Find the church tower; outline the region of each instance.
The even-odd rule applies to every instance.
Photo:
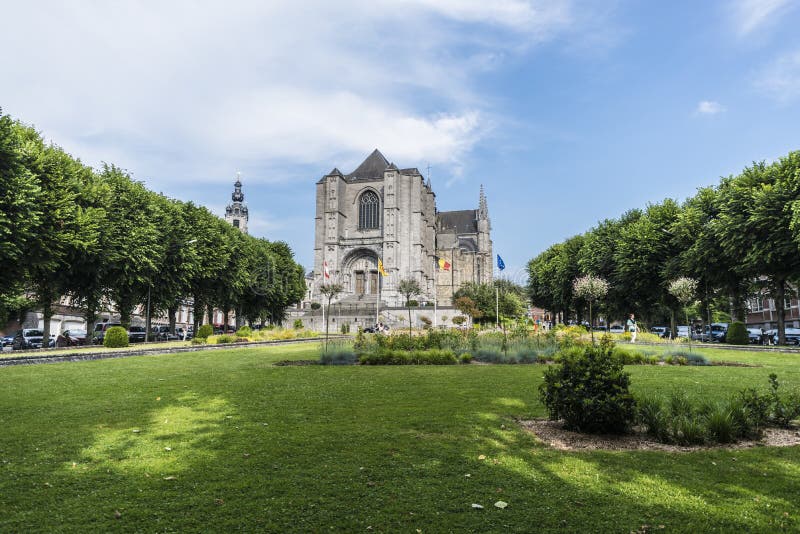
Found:
[[[244,201],[244,196],[241,190],[242,184],[240,180],[240,174],[237,172],[237,179],[234,185],[234,190],[231,196],[232,202],[226,207],[225,220],[245,234],[247,234],[248,213],[248,209]]]

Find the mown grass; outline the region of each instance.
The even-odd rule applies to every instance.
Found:
[[[689,453],[637,452],[559,452],[543,446],[516,424],[514,419],[544,416],[536,394],[544,366],[273,366],[282,359],[314,360],[316,344],[295,346],[241,349],[0,369],[0,532],[99,531],[369,531],[548,531],[626,532],[643,528],[690,532],[797,530],[800,447],[701,451]],[[719,398],[748,385],[766,386],[767,374],[775,371],[787,386],[800,387],[797,356],[734,353],[732,359],[757,362],[764,367],[681,367],[631,366],[633,389],[667,393],[678,388],[700,398]],[[498,499],[509,503],[503,511],[492,506]]]

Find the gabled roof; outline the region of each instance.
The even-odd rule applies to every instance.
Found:
[[[437,217],[438,225],[441,231],[451,231],[457,234],[473,234],[478,232],[477,223],[477,210],[460,210],[456,211],[450,211],[438,212]]]
[[[347,175],[347,178],[356,179],[371,179],[382,178],[385,170],[390,166],[390,162],[384,157],[378,149],[375,149],[353,172]]]

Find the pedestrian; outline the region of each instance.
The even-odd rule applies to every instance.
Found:
[[[631,334],[631,343],[635,343],[637,334],[638,328],[636,323],[634,314],[632,313],[627,321],[626,326],[627,324],[627,329]]]

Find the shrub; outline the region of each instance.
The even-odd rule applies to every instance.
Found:
[[[314,310],[318,310],[321,308],[321,304],[317,302],[313,302],[311,305],[311,309]]]
[[[653,396],[649,396],[641,399],[637,400],[637,422],[645,427],[647,434],[662,442],[669,442],[669,419],[662,402],[660,398]]]
[[[420,316],[419,318],[420,320],[423,324],[423,328],[427,329],[431,328],[432,324],[432,320],[429,317],[425,316]]]
[[[454,325],[458,326],[466,322],[466,317],[462,315],[458,315],[458,316],[453,317],[452,322]]]
[[[615,358],[622,362],[623,365],[643,364],[648,363],[644,353],[639,350],[622,346],[614,346],[611,350],[611,355]]]
[[[800,398],[795,393],[785,398],[781,398],[778,392],[779,384],[776,373],[770,373],[769,378],[771,391],[770,395],[772,403],[771,420],[780,427],[788,428],[793,420],[800,416]]]
[[[213,328],[210,324],[206,324],[199,327],[197,333],[194,337],[201,339],[206,339],[213,334]]]
[[[412,299],[407,301],[407,307],[418,307],[419,305],[418,301],[416,300]]]
[[[563,419],[565,428],[582,432],[595,433],[621,433],[627,430],[635,415],[635,400],[629,391],[630,375],[623,371],[623,364],[606,350],[596,347],[585,347],[580,355],[564,357],[561,364],[547,369],[544,375],[544,381],[539,388],[540,398],[545,405],[551,420]]]
[[[196,338],[196,337],[191,340],[191,344],[194,345],[199,345],[206,344],[207,340],[206,338]]]
[[[304,327],[303,321],[300,319],[295,319],[293,323],[293,328],[299,330],[299,329],[303,329]]]
[[[357,363],[358,359],[352,344],[346,342],[342,343],[330,342],[327,347],[327,353],[324,349],[324,346],[320,346],[320,363],[324,365],[351,365]]]
[[[103,342],[103,346],[110,348],[117,348],[129,346],[129,340],[127,331],[122,326],[112,326],[106,331]]]
[[[463,364],[467,364],[471,363],[472,359],[472,355],[469,353],[464,352],[466,353],[462,353],[459,357],[459,361]]]
[[[348,323],[343,323],[340,328],[341,335],[342,334],[349,334],[350,330],[350,324]]]
[[[252,329],[248,326],[243,326],[236,332],[236,336],[239,337],[243,338],[247,338],[252,337],[253,333]]]
[[[736,345],[749,345],[749,335],[744,323],[740,322],[731,322],[726,335],[726,343]]]
[[[677,417],[673,418],[671,426],[671,432],[673,441],[681,445],[703,444],[706,440],[706,429],[704,424],[699,418],[687,416],[685,417]]]
[[[233,343],[237,341],[237,337],[233,335],[223,334],[224,335],[215,336],[213,341],[211,340],[212,336],[208,338],[209,343],[222,344],[226,344]]]

